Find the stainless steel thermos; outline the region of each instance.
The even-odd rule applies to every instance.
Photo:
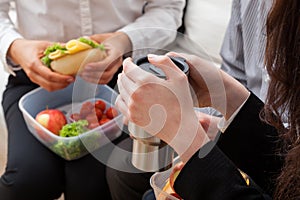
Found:
[[[130,135],[133,141],[132,164],[138,169],[149,172],[163,171],[168,169],[172,167],[172,163],[174,156],[174,152],[172,148],[158,138],[153,136],[142,129],[142,128],[131,122],[128,123],[128,128]],[[148,58],[145,56],[135,60],[135,64],[139,66],[146,71],[151,73],[161,78],[166,78],[164,72],[160,69],[149,63]],[[170,57],[173,62],[187,75],[189,71],[188,65],[183,58],[177,57]]]

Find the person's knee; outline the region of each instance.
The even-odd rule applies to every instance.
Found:
[[[17,168],[11,169],[6,169],[5,173],[1,176],[0,183],[0,196],[4,199],[11,199],[9,200],[18,199],[53,199],[58,198],[61,194],[63,189],[59,183],[53,184],[53,182],[49,183],[46,176],[36,175],[34,171],[30,173],[25,174]],[[51,174],[48,175],[51,176]]]

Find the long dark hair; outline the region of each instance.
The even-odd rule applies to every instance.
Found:
[[[288,200],[300,199],[300,140],[299,136],[300,132],[300,0],[274,0],[273,6],[269,13],[267,21],[266,65],[268,73],[270,77],[270,83],[264,111],[266,121],[273,125],[278,129],[282,136],[284,144],[282,151],[285,157],[285,162],[284,167],[278,179],[276,190],[274,195],[275,199],[290,199]],[[285,126],[281,125],[286,122]]]

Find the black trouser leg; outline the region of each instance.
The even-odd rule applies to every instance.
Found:
[[[112,153],[109,160],[106,175],[109,186],[113,200],[124,200],[128,199],[133,200],[141,200],[144,194],[147,190],[151,188],[150,183],[150,178],[153,173],[146,173],[136,169],[131,162],[132,142],[132,138],[127,138],[118,144]]]
[[[105,174],[106,166],[89,154],[77,160],[71,161],[67,161],[57,155],[42,144],[31,134],[27,128],[18,106],[19,99],[27,92],[37,87],[37,85],[33,84],[26,76],[23,71],[19,71],[16,77],[10,76],[8,85],[4,93],[2,103],[8,130],[8,156],[6,169],[0,180],[0,200],[50,200],[57,199],[62,193],[65,193],[65,199],[70,200],[86,200],[101,199],[110,200],[109,190],[105,178]]]
[[[23,199],[42,200],[58,198],[61,194],[63,190],[64,181],[63,166],[64,160],[60,158],[50,151],[36,139],[34,137],[27,128],[22,115],[19,109],[18,104],[20,97],[27,92],[37,87],[24,77],[24,73],[19,72],[16,77],[10,76],[8,84],[3,96],[2,104],[8,131],[8,153],[7,164],[5,172],[1,177],[0,186],[0,197],[4,200],[18,200]]]

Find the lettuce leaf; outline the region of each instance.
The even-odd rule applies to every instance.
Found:
[[[77,38],[79,39],[77,40],[81,42],[89,45],[93,48],[98,48],[102,50],[105,50],[105,48],[103,44],[99,44],[95,42],[94,42],[91,40],[83,37],[79,37],[81,38]]]
[[[55,52],[57,50],[66,51],[67,49],[65,47],[58,43],[54,43],[54,44],[45,49],[44,54],[45,55],[41,58],[41,62],[46,66],[50,68],[50,64],[52,60],[48,57],[50,53]]]
[[[88,121],[86,120],[80,120],[64,125],[66,126],[63,126],[59,133],[60,136],[63,137],[70,137],[77,136],[87,131]]]

